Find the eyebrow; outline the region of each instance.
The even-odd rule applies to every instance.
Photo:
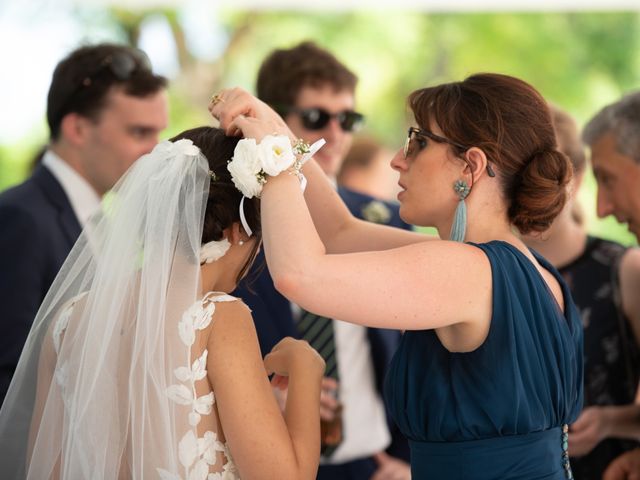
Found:
[[[157,131],[160,130],[153,126],[147,125],[136,124],[132,124],[130,125],[126,125],[125,127],[127,131],[141,130],[144,133],[152,133]]]

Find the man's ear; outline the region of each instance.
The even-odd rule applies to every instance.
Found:
[[[84,143],[88,133],[88,129],[90,120],[76,113],[68,113],[62,119],[60,128],[63,136],[68,142],[74,145],[80,145]]]

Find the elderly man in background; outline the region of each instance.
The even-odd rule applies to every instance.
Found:
[[[640,90],[627,95],[618,101],[605,107],[588,122],[583,131],[583,140],[590,146],[592,167],[597,183],[597,212],[599,217],[614,215],[618,222],[627,223],[629,230],[640,240]],[[604,480],[640,480],[640,448],[622,454],[610,464],[604,475]],[[635,411],[630,412],[626,435],[640,439],[640,405],[636,405]]]

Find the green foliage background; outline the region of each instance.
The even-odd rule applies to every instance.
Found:
[[[391,11],[310,14],[295,12],[243,12],[225,9],[212,22],[221,22],[229,38],[225,52],[213,62],[196,58],[187,48],[178,13],[172,10],[155,10],[136,12],[114,9],[103,11],[98,16],[86,9],[77,11],[91,31],[92,22],[100,22],[100,28],[112,32],[111,38],[135,44],[141,24],[150,16],[163,16],[171,26],[178,49],[181,74],[171,81],[171,127],[164,133],[165,138],[191,126],[210,122],[206,110],[209,95],[222,87],[240,85],[252,91],[260,62],[272,49],[289,46],[306,39],[311,39],[331,50],[358,74],[360,81],[357,97],[359,109],[367,115],[367,130],[395,149],[401,145],[409,119],[405,105],[406,94],[428,84],[457,80],[477,71],[494,71],[515,75],[535,85],[546,98],[572,113],[581,125],[601,107],[640,85],[640,14],[629,12],[455,14]],[[0,145],[0,191],[28,176],[30,158],[47,139],[44,119],[27,137],[9,145]],[[630,244],[634,238],[611,218],[602,221],[595,218],[595,189],[592,177],[587,179],[580,193],[591,232]]]

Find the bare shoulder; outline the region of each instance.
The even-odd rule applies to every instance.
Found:
[[[485,268],[490,266],[489,260],[485,252],[480,248],[474,245],[458,242],[443,240],[435,241],[431,240],[410,245],[403,247],[408,253],[426,257],[431,262],[435,261],[452,267],[461,266],[465,266],[471,268]]]
[[[640,280],[640,248],[636,247],[631,247],[622,256],[620,267],[620,271],[621,281],[627,280]]]
[[[239,297],[234,300],[211,302],[215,304],[216,320],[231,321],[229,320],[235,319],[240,321],[245,320],[252,320],[251,311],[247,305]]]
[[[623,303],[627,303],[635,298],[635,303],[639,303],[640,297],[636,294],[640,289],[640,248],[634,248],[629,248],[623,255],[620,263],[619,278],[623,301]]]
[[[240,298],[234,301],[216,302],[213,318],[211,334],[209,337],[209,344],[214,346],[218,349],[237,348],[248,342],[252,345],[255,344],[257,336],[250,309]]]
[[[640,289],[640,248],[631,248],[626,251],[621,260],[619,276],[622,305],[623,310],[625,314],[630,321],[638,344],[640,344],[640,295],[637,294]]]

